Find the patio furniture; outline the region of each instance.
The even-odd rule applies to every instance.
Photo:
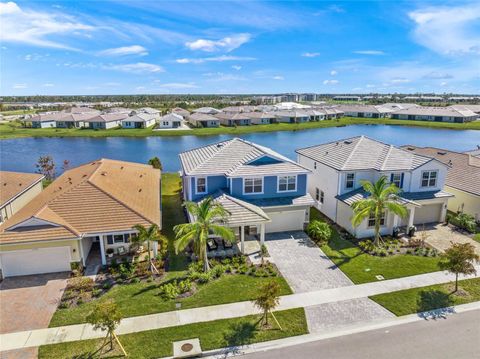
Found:
[[[224,249],[229,249],[233,248],[233,244],[230,242],[223,239],[222,240]]]
[[[207,247],[209,251],[213,251],[218,249],[218,246],[214,239],[208,239],[206,245],[207,243]]]
[[[120,246],[121,247],[118,247],[117,251],[118,255],[121,255],[119,256],[127,254],[127,251],[125,247],[124,246]]]

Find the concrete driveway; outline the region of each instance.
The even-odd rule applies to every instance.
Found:
[[[265,244],[272,259],[295,293],[307,292],[353,285],[352,281],[338,268],[303,231],[267,234]],[[305,308],[308,326],[311,333],[321,332],[330,329],[337,329],[354,323],[394,317],[394,315],[376,303],[367,298],[351,300],[324,304]]]
[[[48,327],[51,318],[56,309],[65,289],[69,273],[54,273],[52,274],[47,274],[6,278],[0,285],[0,333],[17,332],[32,329],[39,329]]]
[[[425,230],[427,237],[426,242],[431,246],[441,252],[443,252],[450,247],[452,242],[455,243],[469,243],[473,245],[477,254],[480,255],[480,243],[475,241],[472,239],[473,235],[469,235],[464,232],[458,230],[454,227],[449,225],[439,224],[432,224],[424,226],[426,228],[419,227],[415,238],[421,238],[421,232]]]

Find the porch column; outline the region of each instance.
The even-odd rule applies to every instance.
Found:
[[[439,220],[439,222],[444,222],[446,217],[448,205],[447,204],[448,202],[442,204],[442,208]]]
[[[153,241],[152,252],[153,250],[153,256],[156,257],[158,253],[158,243],[157,241]]]
[[[408,223],[407,227],[408,227],[407,229],[413,226],[414,216],[415,211],[415,207],[411,207],[413,208],[410,208],[409,213]]]
[[[264,245],[265,239],[265,223],[262,223],[260,227],[260,244],[263,245]]]
[[[102,235],[100,237],[99,243],[100,241],[100,247],[101,261],[102,265],[106,265],[107,263],[106,264],[105,246],[104,241],[105,237],[106,236]]]
[[[240,226],[240,231],[241,247],[241,251],[243,255],[244,252],[244,240],[245,235],[244,226],[242,226],[244,225]]]

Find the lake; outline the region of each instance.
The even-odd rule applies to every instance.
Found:
[[[59,169],[64,159],[69,160],[72,167],[77,165],[101,158],[107,158],[146,163],[152,156],[158,156],[161,160],[165,171],[176,171],[180,169],[178,154],[183,151],[234,137],[230,135],[217,135],[215,136],[185,136],[130,138],[121,137],[99,138],[24,138],[0,140],[0,169],[14,171],[33,172],[39,156],[46,155],[52,155]],[[295,159],[295,149],[359,135],[366,135],[372,138],[396,145],[412,144],[419,146],[433,146],[458,151],[464,151],[476,148],[480,143],[480,131],[470,130],[454,130],[385,125],[354,125],[345,127],[320,128],[298,131],[286,131],[240,135],[245,139],[269,147],[290,158]]]

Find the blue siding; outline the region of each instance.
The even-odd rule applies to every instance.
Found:
[[[278,192],[277,189],[278,184],[277,181],[277,176],[264,176],[264,194],[251,194],[243,195],[243,178],[236,178],[232,179],[232,187],[230,192],[233,196],[247,199],[262,198],[290,197],[297,196],[301,196],[306,194],[306,188],[307,176],[304,174],[298,175],[297,184],[297,191],[293,192]]]
[[[207,188],[208,194],[211,194],[215,192],[220,189],[224,189],[227,188],[227,180],[225,176],[207,176]],[[192,200],[196,200],[200,198],[205,196],[205,194],[198,195],[195,193],[196,189],[195,183],[195,179],[193,176],[191,179],[192,196]]]

